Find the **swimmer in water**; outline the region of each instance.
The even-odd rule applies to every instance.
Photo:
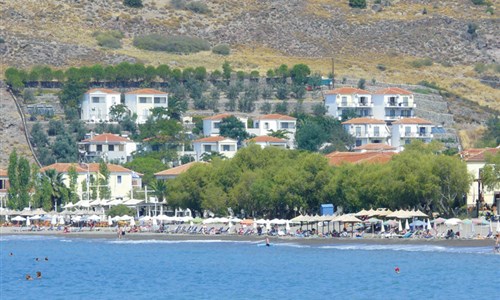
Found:
[[[35,258],[35,261],[39,261],[39,258]]]
[[[395,268],[395,272],[398,273],[400,273],[400,269],[397,265]]]
[[[48,257],[45,257],[45,261],[48,261],[49,260]]]
[[[11,252],[10,251],[9,256],[13,256],[15,255]]]
[[[36,273],[36,277],[37,279],[41,279],[42,277],[42,275],[40,271],[37,271]]]
[[[33,278],[28,274],[26,274],[25,279],[28,280],[33,280]]]

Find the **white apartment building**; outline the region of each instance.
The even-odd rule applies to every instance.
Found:
[[[84,94],[83,99],[81,103],[81,120],[88,122],[106,122],[110,120],[109,112],[112,105],[120,104],[120,93],[109,89],[99,88],[89,90]]]
[[[137,123],[141,124],[145,123],[148,118],[151,114],[151,109],[155,108],[160,107],[168,108],[168,93],[153,89],[140,89],[132,91],[125,93],[125,104],[131,112],[137,114]]]

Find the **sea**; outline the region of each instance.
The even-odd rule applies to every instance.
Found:
[[[65,237],[33,236],[17,236],[0,236],[0,299],[244,299],[496,299],[500,298],[500,255],[493,254],[492,247],[451,247],[431,245],[379,245],[357,244],[341,245],[326,244],[303,245],[292,242],[272,244],[269,248],[259,241],[253,242],[205,240],[187,241],[84,239]],[[25,275],[29,273],[33,278],[38,270],[42,273],[42,279],[25,280]]]

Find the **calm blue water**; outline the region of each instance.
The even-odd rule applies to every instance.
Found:
[[[332,245],[304,246],[292,244],[275,244],[271,247],[263,247],[254,242],[192,241],[118,241],[97,239],[93,240],[34,236],[2,236],[0,240],[0,299],[186,299],[426,299],[497,299],[500,294],[500,255],[493,255],[491,247],[451,248],[432,246],[393,245],[387,246],[365,245]],[[37,271],[41,271],[44,278],[31,281],[24,280],[24,275],[29,272],[33,277]],[[47,257],[49,261],[35,262],[34,257]],[[401,269],[400,275],[393,272],[396,265]]]

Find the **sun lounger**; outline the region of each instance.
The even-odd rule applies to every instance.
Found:
[[[400,237],[401,238],[409,238],[413,236],[413,232],[407,232],[407,233]]]

